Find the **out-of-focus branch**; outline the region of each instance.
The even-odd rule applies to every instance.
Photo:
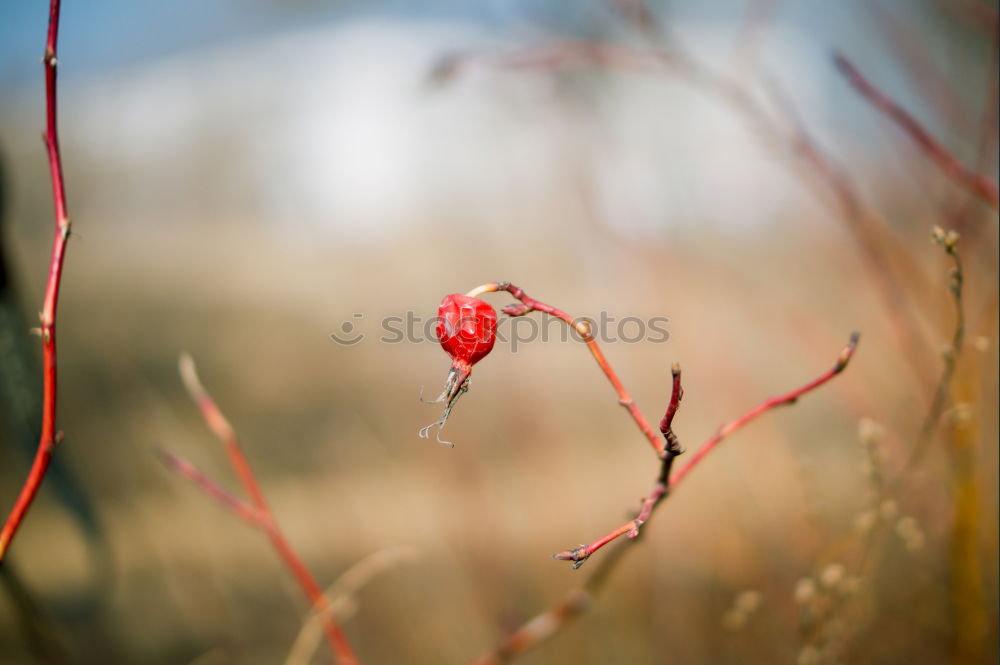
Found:
[[[0,533],[0,561],[1,563],[16,533],[32,504],[48,468],[54,447],[62,437],[56,429],[57,372],[56,367],[56,315],[66,248],[70,234],[70,220],[68,216],[57,125],[57,92],[56,79],[58,34],[60,17],[60,0],[51,0],[47,38],[43,60],[45,75],[46,107],[46,127],[44,135],[52,184],[55,218],[55,232],[43,305],[40,315],[40,331],[43,354],[43,398],[40,440],[32,467],[24,485]]]
[[[950,13],[953,18],[988,35],[996,35],[999,23],[997,9],[989,3],[978,0],[936,0],[936,4],[940,5]]]
[[[775,120],[742,79],[715,73],[675,45],[667,47],[634,47],[598,42],[575,40],[559,40],[504,53],[467,53],[445,56],[433,73],[438,79],[457,75],[463,68],[478,64],[501,69],[549,71],[594,68],[620,72],[677,75],[729,104],[743,115],[764,138],[764,147],[782,146],[807,165],[816,177],[829,188],[838,204],[840,215],[859,248],[860,257],[890,320],[895,341],[904,349],[919,386],[927,385],[932,380],[924,363],[920,362],[927,348],[925,328],[915,309],[912,294],[901,287],[902,283],[918,283],[915,293],[925,292],[926,276],[892,236],[881,217],[867,207],[848,172],[835,164],[810,135],[801,121],[794,117],[790,103],[781,94],[772,80],[765,90],[794,123],[789,131]],[[803,170],[796,170],[795,175],[801,177]]]
[[[738,32],[731,54],[730,59],[735,69],[745,71],[754,68],[759,55],[759,48],[761,44],[763,31],[782,4],[784,0],[750,0],[746,6],[743,17],[739,24]]]
[[[593,574],[584,584],[568,593],[564,599],[510,633],[495,647],[486,652],[474,661],[473,665],[500,665],[545,641],[586,610],[591,600],[602,587],[619,562],[627,549],[622,543],[602,560]],[[780,396],[768,399],[738,418],[723,426],[703,444],[687,464],[671,473],[665,457],[664,464],[667,476],[662,474],[657,484],[664,489],[658,497],[656,490],[644,502],[640,516],[647,520],[652,510],[669,492],[679,482],[710,452],[725,438],[774,407],[793,404],[803,395],[827,383],[845,369],[855,353],[860,335],[854,332],[832,368],[807,384]],[[675,366],[673,373],[673,388],[669,405],[661,425],[669,446],[673,445],[679,455],[680,449],[676,437],[672,437],[672,421],[682,396],[679,368]],[[630,531],[624,527],[636,525],[634,520],[617,530],[621,532],[601,543],[602,547]]]
[[[664,453],[664,445],[637,406],[608,362],[592,333],[590,323],[583,319],[577,319],[558,309],[529,297],[522,289],[508,282],[496,282],[482,285],[470,291],[467,295],[475,297],[490,292],[506,291],[519,300],[521,304],[514,304],[504,307],[502,311],[512,317],[522,316],[534,311],[543,312],[563,320],[583,339],[595,360],[612,385],[619,398],[619,402],[629,413],[657,455],[661,457]]]
[[[955,328],[949,346],[943,350],[944,367],[936,387],[934,395],[902,477],[920,462],[933,435],[950,396],[952,380],[964,344],[966,325],[963,298],[964,276],[963,264],[957,250],[959,235],[953,231],[947,232],[936,226],[932,233],[932,240],[942,247],[954,263],[949,275],[949,290],[955,305]]]
[[[842,54],[834,53],[834,62],[837,69],[851,85],[858,92],[876,108],[906,132],[928,158],[933,162],[951,179],[997,209],[999,205],[997,184],[986,177],[971,170],[963,164],[922,126],[915,118],[870,81]]]
[[[239,499],[221,487],[189,461],[167,450],[159,450],[158,452],[162,460],[169,468],[195,485],[213,499],[245,521],[257,527],[266,528],[268,521],[267,515]]]
[[[226,451],[230,464],[251,500],[255,508],[265,514],[270,514],[266,500],[257,482],[256,478],[245,457],[235,431],[204,387],[200,382],[193,359],[186,353],[179,358],[179,370],[186,389],[197,405],[205,422],[222,443]]]
[[[355,612],[358,604],[355,597],[358,591],[376,576],[396,566],[416,558],[418,552],[411,548],[390,546],[372,553],[351,566],[336,581],[325,590],[324,594],[330,601],[329,607],[323,613],[333,615],[338,621],[344,621]],[[285,665],[308,665],[321,641],[323,618],[322,614],[313,612],[302,626],[285,660]]]
[[[506,663],[550,638],[574,619],[586,611],[592,601],[603,588],[625,554],[631,549],[623,542],[611,550],[609,554],[601,559],[594,571],[582,585],[571,590],[562,600],[528,621],[507,635],[495,646],[478,657],[471,665],[499,665]]]
[[[225,447],[230,464],[250,498],[253,505],[247,504],[227,492],[190,463],[165,450],[162,455],[169,468],[193,483],[203,491],[245,521],[258,527],[268,536],[272,545],[296,580],[314,610],[321,619],[327,640],[340,665],[359,665],[358,660],[341,626],[329,610],[330,602],[314,577],[292,548],[279,527],[242,449],[235,431],[199,380],[193,360],[185,353],[180,360],[180,371],[186,387],[198,406],[206,423]]]
[[[903,349],[908,360],[907,365],[922,386],[930,382],[931,378],[924,363],[913,361],[924,356],[928,345],[923,323],[913,306],[913,293],[924,293],[930,288],[923,272],[905,252],[899,251],[879,216],[866,205],[856,184],[847,170],[835,162],[817,142],[775,80],[767,77],[764,81],[765,91],[776,106],[782,110],[791,126],[786,142],[799,158],[809,166],[820,181],[828,186],[839,206],[841,216],[854,236],[863,262],[883,302],[884,310],[888,316],[894,341]],[[910,292],[901,287],[907,283],[916,285]]]
[[[662,469],[654,489],[644,501],[637,517],[622,525],[591,544],[563,551],[552,556],[557,559],[573,561],[576,569],[595,552],[624,534],[632,538],[638,535],[639,529],[649,518],[652,512],[673,487],[678,483],[710,452],[724,439],[770,409],[795,402],[800,396],[822,385],[844,370],[856,349],[859,333],[853,333],[834,367],[804,386],[785,394],[767,400],[738,418],[723,426],[695,452],[688,462],[671,475],[671,465],[673,458],[680,454],[681,450],[671,428],[671,423],[683,392],[680,386],[680,370],[675,364],[673,372],[674,386],[672,397],[664,419],[663,433],[667,441],[668,454],[664,458]]]
[[[855,353],[860,336],[859,332],[854,332],[832,368],[812,381],[790,392],[766,400],[738,418],[724,425],[693,454],[687,462],[673,473],[670,479],[671,485],[676,486],[710,452],[724,439],[772,408],[795,403],[799,397],[819,387],[832,379],[844,370]]]

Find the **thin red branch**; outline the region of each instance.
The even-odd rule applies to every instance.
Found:
[[[798,389],[777,397],[770,398],[733,421],[724,425],[676,472],[671,473],[670,463],[681,452],[671,428],[673,418],[683,392],[680,383],[680,372],[676,365],[673,373],[674,385],[672,396],[661,427],[668,444],[668,453],[664,458],[660,475],[652,492],[644,499],[639,515],[591,543],[557,553],[552,558],[574,562],[574,568],[578,568],[594,553],[623,535],[634,538],[638,535],[640,527],[647,521],[656,507],[681,480],[710,452],[725,438],[772,408],[793,403],[802,395],[824,384],[844,370],[855,352],[859,337],[858,333],[853,333],[833,368]]]
[[[358,665],[358,660],[342,628],[329,610],[331,604],[319,584],[289,543],[279,527],[245,455],[235,431],[199,380],[193,360],[186,354],[180,358],[180,371],[186,387],[199,408],[206,423],[225,447],[230,464],[251,500],[252,506],[232,496],[192,465],[172,454],[165,453],[164,458],[170,468],[194,483],[213,498],[245,520],[262,529],[312,605],[313,609],[321,618],[327,640],[340,665]]]
[[[501,665],[545,641],[572,620],[584,612],[620,561],[623,554],[631,549],[622,544],[601,559],[595,572],[580,586],[570,591],[562,600],[513,631],[498,644],[474,661],[474,665]],[[634,523],[640,519],[645,522],[670,489],[724,438],[771,408],[785,404],[792,404],[801,395],[822,385],[844,370],[855,352],[859,337],[858,333],[854,333],[832,369],[802,387],[780,397],[770,399],[720,429],[718,433],[703,445],[695,459],[672,475],[666,461],[673,457],[666,456],[656,488],[644,501],[638,517],[613,531],[599,541],[602,546],[625,534],[637,536],[639,531],[632,535]],[[673,372],[674,386],[663,422],[664,435],[670,440],[672,432],[672,421],[683,393],[680,387],[680,372],[676,364]]]
[[[206,423],[223,445],[229,459],[230,464],[255,507],[266,513],[270,513],[265,497],[245,456],[235,431],[200,381],[192,358],[187,354],[182,354],[179,361],[179,370],[186,389],[196,403]]]
[[[842,54],[834,53],[835,66],[851,85],[876,108],[906,132],[928,158],[932,161],[950,178],[991,205],[995,210],[1000,206],[997,183],[967,167],[926,130],[912,115],[871,82]]]
[[[53,450],[61,437],[56,428],[57,371],[56,366],[56,314],[66,247],[70,234],[70,220],[68,216],[57,127],[57,89],[56,85],[57,47],[60,12],[60,0],[51,0],[47,38],[43,61],[45,76],[46,102],[46,129],[44,135],[51,177],[55,217],[55,232],[42,310],[40,314],[40,330],[43,352],[43,401],[40,440],[31,470],[0,533],[0,561],[1,563],[36,496],[50,463]]]
[[[531,619],[509,634],[494,647],[482,654],[474,661],[473,665],[499,665],[506,662],[546,640],[572,620],[586,611],[594,597],[599,593],[629,548],[620,546],[614,549],[598,563],[594,571],[582,585],[571,590],[562,600]]]
[[[640,527],[648,520],[656,506],[669,492],[668,482],[673,461],[682,451],[677,437],[672,430],[672,424],[683,395],[680,366],[675,363],[672,367],[672,391],[665,413],[660,424],[660,430],[666,442],[659,475],[653,490],[643,501],[637,516],[589,545],[583,545],[554,554],[553,559],[572,561],[574,569],[578,568],[595,552],[623,535],[633,539],[638,536]]]
[[[470,291],[468,295],[479,295],[483,293],[505,291],[509,293],[520,301],[520,305],[515,304],[504,307],[502,311],[512,317],[525,315],[534,311],[542,312],[557,317],[565,322],[580,335],[619,397],[619,402],[629,413],[657,455],[662,456],[664,452],[664,445],[639,409],[610,365],[593,335],[589,322],[583,319],[575,319],[568,314],[556,308],[529,297],[522,289],[508,282],[498,282],[485,284]]]
[[[266,527],[267,523],[266,515],[222,488],[190,462],[167,450],[159,450],[159,454],[164,462],[170,469],[191,482],[209,496],[243,520],[257,527]]]
[[[691,456],[686,463],[674,472],[670,479],[671,486],[676,486],[710,452],[724,439],[772,408],[793,403],[802,395],[826,383],[844,370],[855,353],[860,335],[856,332],[851,335],[849,342],[842,351],[834,367],[819,377],[799,388],[783,395],[766,400],[740,417],[724,425]]]

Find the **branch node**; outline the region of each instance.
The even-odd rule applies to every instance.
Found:
[[[551,555],[553,559],[573,562],[573,569],[578,569],[589,558],[590,554],[586,545],[582,544],[571,550],[567,550]]]

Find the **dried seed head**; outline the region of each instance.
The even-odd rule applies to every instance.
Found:
[[[747,614],[754,612],[759,608],[763,597],[759,591],[751,589],[741,592],[736,598],[734,604],[735,608]]]
[[[844,578],[845,570],[844,566],[838,563],[834,563],[827,566],[820,574],[820,580],[823,585],[828,588],[835,588],[841,581]]]
[[[863,445],[870,446],[879,443],[884,437],[884,430],[880,424],[870,418],[866,417],[859,420],[858,431],[858,436]]]
[[[904,516],[896,523],[896,532],[904,542],[905,547],[911,552],[919,550],[923,548],[925,544],[926,538],[916,519],[910,516]]]
[[[873,528],[877,520],[877,517],[874,511],[869,510],[858,515],[855,521],[855,528],[861,532],[866,532]]]
[[[806,577],[798,580],[795,586],[794,595],[796,602],[803,604],[807,603],[815,597],[816,593],[816,585],[813,579]]]

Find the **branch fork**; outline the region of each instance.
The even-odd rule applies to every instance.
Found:
[[[314,577],[292,548],[278,525],[254,473],[245,456],[235,431],[200,381],[192,358],[185,354],[180,357],[179,369],[186,388],[198,407],[205,422],[224,446],[231,466],[249,498],[249,502],[240,499],[224,489],[190,462],[168,451],[160,451],[161,457],[168,468],[189,481],[239,518],[264,532],[310,602],[312,608],[321,619],[325,635],[339,665],[359,665],[358,660],[341,626],[330,610],[331,603]]]

